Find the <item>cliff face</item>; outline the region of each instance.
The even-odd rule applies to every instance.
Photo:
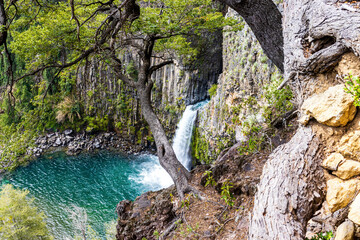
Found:
[[[152,77],[155,83],[152,95],[155,108],[166,129],[170,136],[174,131],[177,123],[186,105],[192,104],[205,99],[208,97],[208,90],[212,84],[216,82],[222,70],[222,32],[216,32],[214,33],[204,33],[204,38],[199,42],[193,42],[200,48],[198,58],[190,63],[184,64],[179,60],[154,72]],[[107,125],[115,129],[132,137],[134,141],[148,144],[146,139],[151,139],[147,126],[141,115],[139,102],[136,96],[136,92],[117,79],[115,75],[107,65],[105,61],[95,58],[89,60],[84,67],[79,68],[76,75],[76,86],[77,100],[83,103],[86,115],[93,119],[94,123],[106,120]],[[139,60],[134,52],[128,51],[123,55],[123,61],[127,64],[126,71],[130,74],[136,74],[137,69],[136,64]]]
[[[223,71],[218,80],[217,86],[214,86],[210,102],[199,114],[193,147],[194,155],[197,159],[205,160],[209,162],[215,159],[221,151],[237,142],[242,142],[248,139],[246,132],[250,132],[245,125],[252,125],[265,128],[267,120],[266,117],[266,107],[270,105],[269,100],[265,96],[274,86],[280,82],[282,77],[278,70],[269,60],[263,52],[258,42],[248,26],[245,24],[244,28],[240,31],[236,32],[225,32],[223,36]],[[234,10],[229,10],[228,16],[238,17],[239,21],[243,21]]]

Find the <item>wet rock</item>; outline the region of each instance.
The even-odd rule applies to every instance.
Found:
[[[334,178],[327,181],[327,191],[326,200],[328,204],[328,206],[331,212],[335,212],[337,210],[346,207],[352,200],[355,196],[356,192],[360,189],[360,179],[353,179],[345,181],[339,178]]]
[[[344,85],[340,84],[330,88],[323,93],[314,95],[306,100],[304,102],[301,108],[302,112],[302,116],[300,120],[302,124],[306,125],[311,117],[315,118],[318,122],[326,125],[336,127],[341,126],[345,126],[348,122],[353,120],[356,112],[356,108],[353,104],[354,100],[351,94],[344,92]]]
[[[360,225],[360,195],[359,193],[352,204],[351,203],[349,214],[348,216],[350,220],[359,225]]]
[[[345,221],[340,225],[336,231],[335,240],[352,240],[354,236],[354,230],[355,232],[354,224],[350,221]]]

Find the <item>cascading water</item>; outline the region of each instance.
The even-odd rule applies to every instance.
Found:
[[[190,149],[191,145],[191,141],[193,129],[195,122],[198,110],[208,103],[207,99],[194,105],[187,106],[179,123],[177,126],[177,128],[173,142],[173,148],[178,159],[186,169],[191,170],[192,164],[191,153]]]

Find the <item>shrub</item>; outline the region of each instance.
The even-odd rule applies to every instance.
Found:
[[[353,96],[354,100],[354,105],[356,106],[360,106],[360,81],[359,76],[353,76],[351,73],[344,77],[344,80],[346,80],[345,85],[345,91]]]
[[[45,221],[45,213],[39,212],[35,206],[33,206],[33,199],[28,199],[27,196],[29,192],[26,190],[18,190],[14,189],[12,185],[8,184],[3,186],[0,195],[0,238],[2,239],[15,240],[19,239],[26,240],[34,240],[39,239],[44,240],[53,238],[49,233]]]
[[[208,91],[208,92],[210,96],[210,98],[211,98],[216,95],[217,91],[218,84],[217,86],[217,84],[213,84],[209,90]]]

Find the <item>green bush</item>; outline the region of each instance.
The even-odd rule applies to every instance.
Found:
[[[318,233],[310,239],[306,238],[306,240],[331,240],[334,236],[332,232],[330,230],[329,232],[323,233]]]
[[[345,76],[344,80],[346,80],[345,87],[345,91],[353,96],[354,100],[354,105],[356,106],[360,106],[360,81],[359,76],[353,76],[351,73],[346,76]]]
[[[39,212],[35,206],[33,206],[33,199],[28,199],[27,196],[29,192],[26,190],[15,190],[12,185],[8,184],[3,186],[0,195],[0,239],[15,240],[21,239],[22,240],[42,240],[53,239],[47,228],[45,220],[45,213]]]
[[[217,91],[218,84],[217,86],[217,84],[213,84],[209,90],[208,91],[208,92],[210,96],[210,98],[211,98],[216,95]]]

